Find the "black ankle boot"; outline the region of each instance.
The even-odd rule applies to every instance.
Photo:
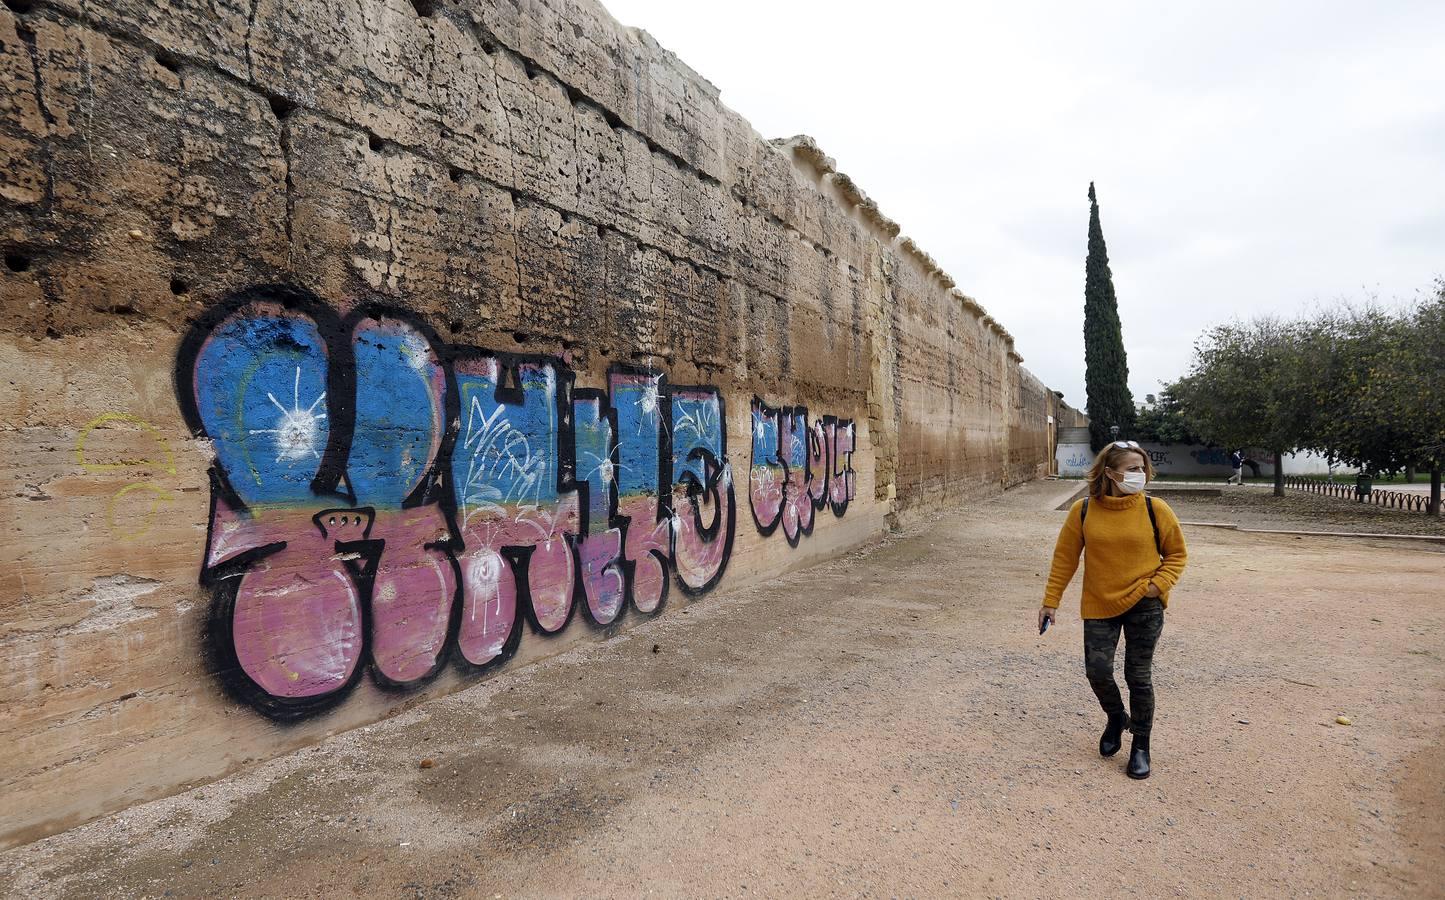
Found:
[[[1127,773],[1130,778],[1137,779],[1145,779],[1149,777],[1151,772],[1150,762],[1149,737],[1136,735],[1133,739],[1130,756],[1127,768]]]
[[[1108,722],[1099,742],[1099,751],[1102,756],[1109,757],[1114,755],[1120,750],[1122,733],[1130,726],[1130,720],[1126,711],[1110,716]]]

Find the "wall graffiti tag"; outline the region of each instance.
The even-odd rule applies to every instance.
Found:
[[[1201,466],[1229,466],[1230,453],[1226,449],[1217,447],[1199,447],[1189,451],[1189,455]]]
[[[781,523],[787,543],[796,548],[802,537],[812,534],[816,513],[828,506],[837,518],[845,515],[849,502],[856,497],[856,474],[850,465],[855,441],[854,422],[826,415],[809,425],[806,407],[772,408],[756,397],[751,404],[752,459],[749,478],[749,498],[756,527],[764,537],[771,535]]]
[[[672,580],[686,595],[705,593],[720,581],[731,555],[736,523],[734,485],[727,457],[724,401],[714,386],[670,384],[662,372],[621,365],[610,370],[606,390],[574,388],[574,376],[561,359],[446,344],[416,316],[396,308],[363,305],[343,317],[307,291],[287,286],[262,286],[237,293],[195,323],[181,344],[176,371],[178,401],[189,428],[212,444],[211,511],[200,580],[213,591],[207,642],[229,691],[264,714],[283,722],[317,713],[341,701],[367,670],[382,687],[403,688],[425,683],[450,662],[468,673],[500,663],[517,651],[525,621],[535,634],[557,634],[580,612],[593,625],[610,625],[629,607],[648,615],[663,608]],[[839,489],[818,488],[840,516],[853,488],[846,458],[830,461]],[[818,436],[852,452],[852,426],[829,420]]]

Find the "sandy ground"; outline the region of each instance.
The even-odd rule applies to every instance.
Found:
[[[1156,662],[1155,776],[1139,783],[1123,776],[1124,755],[1101,760],[1095,747],[1103,719],[1081,673],[1081,623],[1071,615],[1041,638],[1032,625],[1067,483],[1029,485],[840,560],[747,592],[720,592],[607,641],[584,646],[228,779],[0,855],[0,890],[22,897],[158,896],[274,897],[755,896],[1439,896],[1445,877],[1445,548],[1432,545],[1254,535],[1205,528],[1189,533],[1191,565],[1173,599]]]

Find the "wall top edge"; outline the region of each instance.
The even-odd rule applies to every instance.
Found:
[[[832,185],[846,205],[858,211],[863,220],[875,229],[876,235],[887,243],[894,243],[901,252],[911,257],[927,277],[934,280],[941,289],[946,291],[968,311],[981,318],[1012,347],[1015,339],[986,310],[978,301],[959,290],[955,279],[926,251],[910,236],[901,236],[901,227],[881,212],[876,204],[848,174],[838,171],[836,160],[825,152],[814,138],[804,133],[787,138],[776,138],[768,141],[773,147],[788,155],[795,168],[815,183]]]

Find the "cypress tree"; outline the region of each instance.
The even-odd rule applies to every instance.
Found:
[[[1086,266],[1085,305],[1084,325],[1086,409],[1090,422],[1092,444],[1096,452],[1111,439],[1110,425],[1118,425],[1120,438],[1130,438],[1135,418],[1135,409],[1128,383],[1128,369],[1115,293],[1100,221],[1094,186],[1091,181],[1088,194],[1091,205]]]

